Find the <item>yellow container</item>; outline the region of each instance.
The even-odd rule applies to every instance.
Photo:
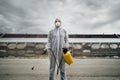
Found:
[[[67,53],[63,53],[63,57],[66,63],[69,65],[73,63],[73,59],[70,52],[68,50]]]

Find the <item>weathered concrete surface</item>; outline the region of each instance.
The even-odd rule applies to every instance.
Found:
[[[120,80],[120,59],[74,59],[74,64],[73,64],[70,66],[66,65],[66,69],[68,80]],[[46,57],[46,59],[0,59],[0,80],[48,80],[48,73],[49,61]],[[30,69],[34,66],[34,70]]]

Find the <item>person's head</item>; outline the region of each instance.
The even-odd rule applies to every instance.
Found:
[[[59,28],[61,25],[61,20],[58,18],[56,18],[54,23],[56,28]]]

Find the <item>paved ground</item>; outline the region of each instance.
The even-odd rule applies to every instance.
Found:
[[[120,80],[120,59],[74,59],[74,64],[73,64],[70,66],[67,65],[66,67],[68,80]],[[0,80],[48,80],[48,70],[49,62],[47,58],[45,59],[0,59]],[[31,69],[34,65],[34,70],[31,70]]]

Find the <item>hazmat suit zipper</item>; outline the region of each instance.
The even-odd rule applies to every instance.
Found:
[[[57,30],[57,56],[56,54],[57,58],[58,59],[59,49],[60,44],[59,39],[60,39],[59,28]],[[57,61],[58,61],[58,60],[57,60]]]

